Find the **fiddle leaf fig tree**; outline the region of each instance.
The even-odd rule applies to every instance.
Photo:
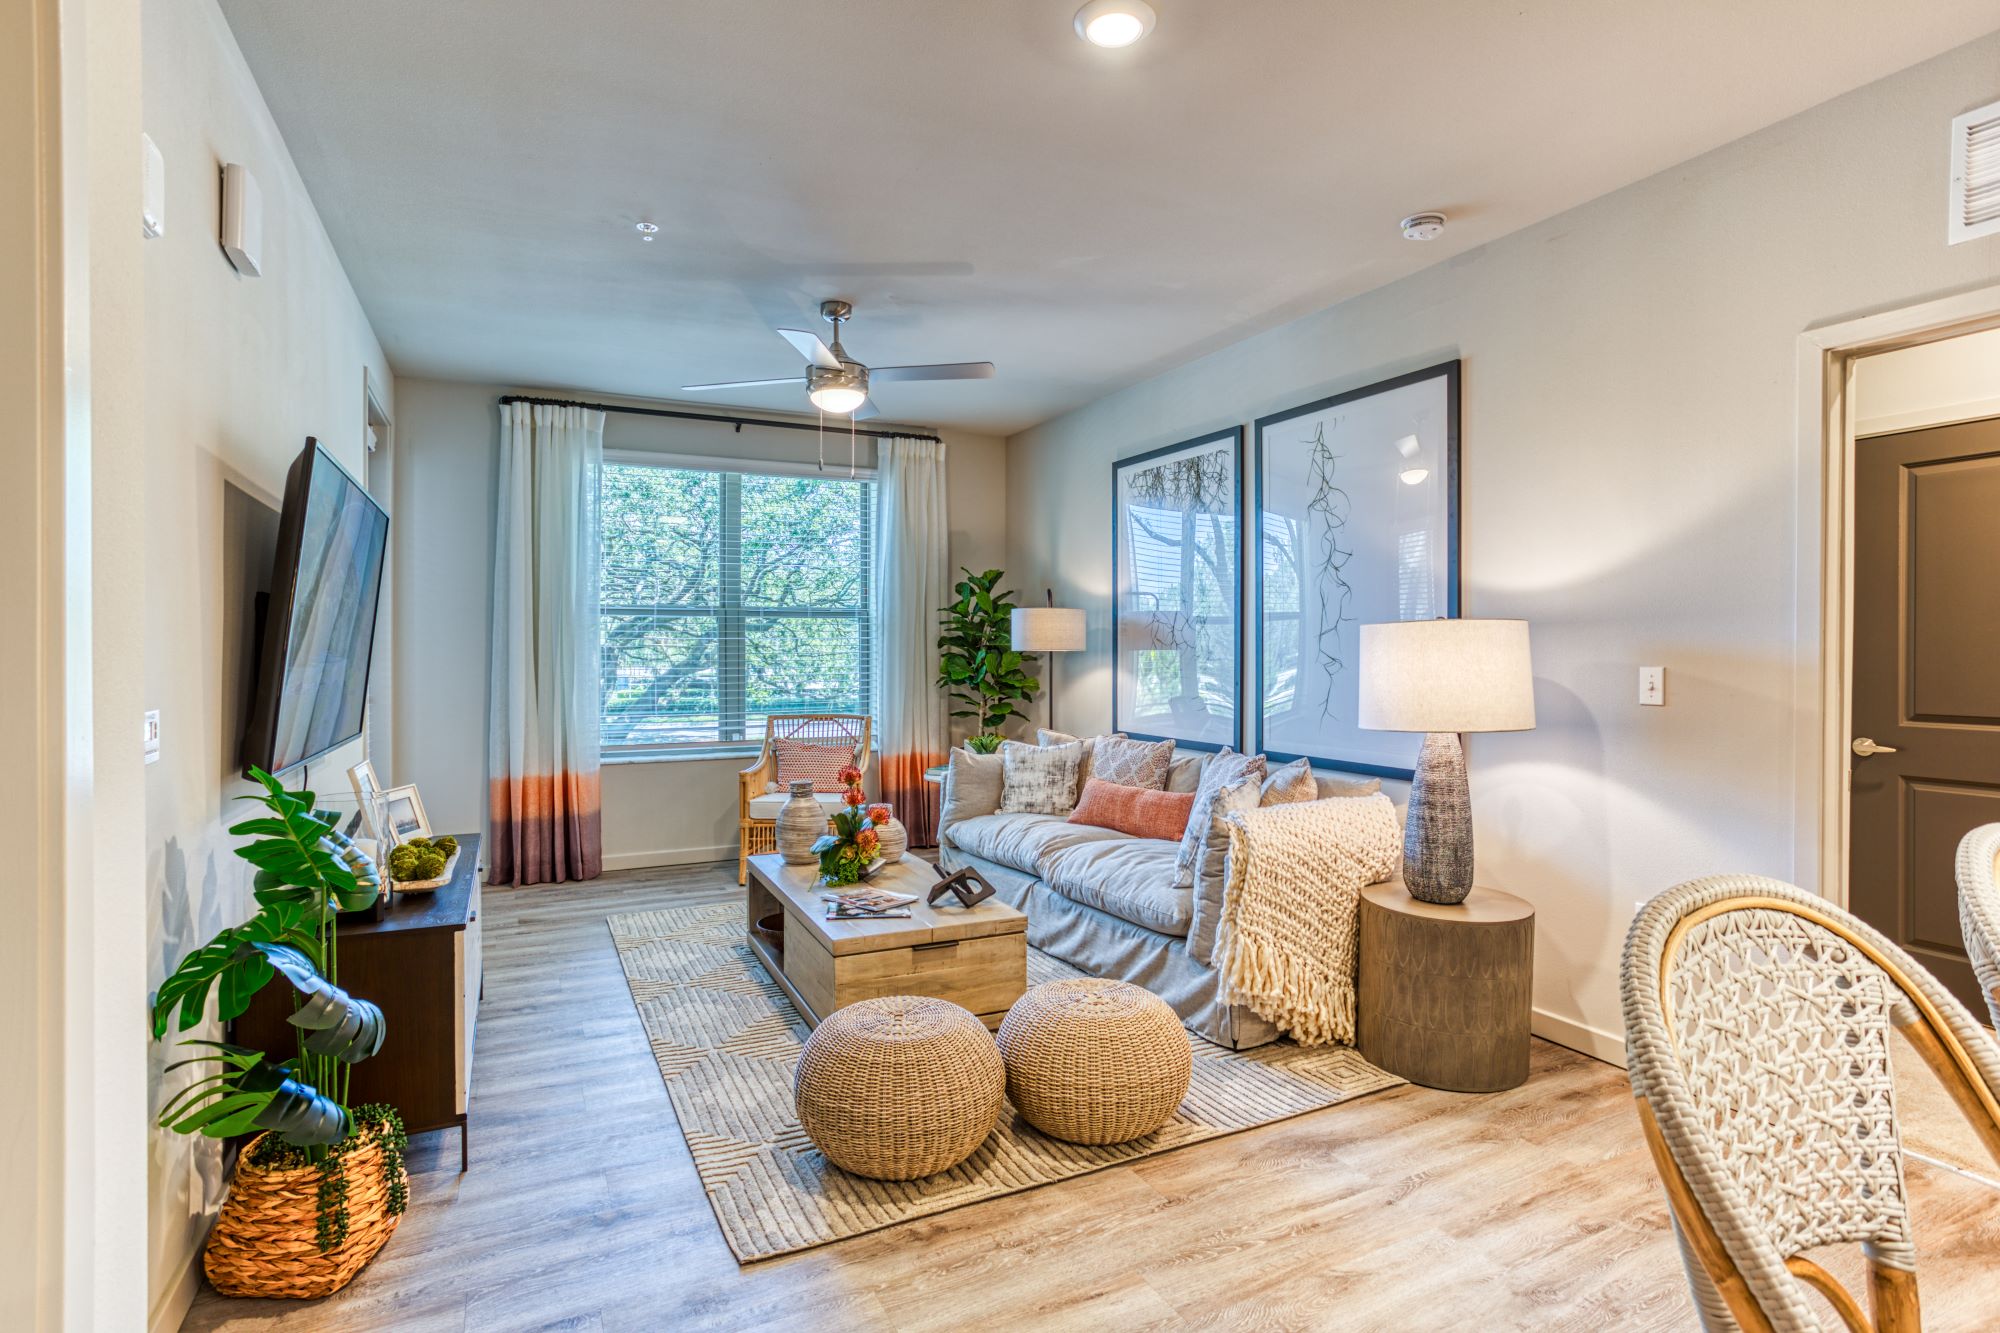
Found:
[[[962,568],[963,578],[954,585],[955,601],[940,610],[940,686],[946,688],[953,704],[952,717],[974,719],[976,733],[965,742],[969,749],[988,754],[1000,746],[998,728],[1010,718],[1023,714],[1020,706],[1032,700],[1039,689],[1038,681],[1023,668],[1037,661],[1034,655],[1017,652],[1011,647],[1011,616],[1015,607],[1013,590],[997,590],[1004,573],[996,568],[977,573]]]

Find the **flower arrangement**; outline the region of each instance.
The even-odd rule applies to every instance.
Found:
[[[880,804],[868,806],[862,788],[862,774],[859,768],[849,764],[836,775],[845,787],[843,798],[845,808],[832,817],[833,832],[820,836],[811,849],[820,856],[821,879],[829,885],[842,886],[857,883],[879,855],[880,841],[879,826],[887,823],[891,816],[890,807]]]

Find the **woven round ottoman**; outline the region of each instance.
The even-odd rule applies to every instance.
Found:
[[[1154,1132],[1171,1117],[1189,1088],[1192,1068],[1191,1045],[1178,1017],[1162,1000],[1139,986],[1112,980],[1077,978],[1044,983],[1028,991],[1009,1011],[999,1030],[998,1045],[1005,1062],[1007,1094],[1021,1115],[1043,1134],[1091,1146],[1122,1143]]]
[[[1005,1070],[991,1034],[975,1015],[955,1004],[931,997],[894,996],[861,1001],[844,1007],[823,1020],[806,1042],[795,1069],[795,1106],[803,1129],[831,1162],[854,1175],[883,1180],[909,1180],[948,1170],[972,1154],[994,1129],[1003,1103]]]

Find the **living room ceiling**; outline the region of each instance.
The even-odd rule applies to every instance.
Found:
[[[598,0],[594,3],[220,0],[372,322],[398,372],[676,399],[682,384],[802,373],[774,325],[816,329],[821,298],[853,300],[848,351],[868,364],[994,360],[992,381],[883,384],[875,395],[885,419],[1011,433],[1246,335],[1436,263],[1985,33],[2000,21],[1994,0],[1760,0],[1640,5],[1568,0],[1410,5],[1354,0],[1157,0],[1157,31],[1124,51],[1087,46],[1070,27],[1079,0],[943,3],[938,0]],[[775,388],[706,397],[717,405],[802,411],[802,389]],[[1440,240],[1405,241],[1398,220],[1424,208],[1451,215]]]

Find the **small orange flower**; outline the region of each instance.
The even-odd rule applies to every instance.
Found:
[[[872,854],[879,845],[879,836],[873,827],[864,827],[855,836],[855,845],[865,853]]]
[[[877,825],[886,824],[892,816],[891,808],[886,804],[876,804],[868,808],[868,815],[871,822]]]
[[[862,781],[862,771],[857,767],[851,764],[841,768],[837,775],[839,781],[846,785],[852,786],[857,785]]]
[[[851,807],[860,807],[866,803],[866,798],[859,787],[850,787],[844,795],[845,803]]]

